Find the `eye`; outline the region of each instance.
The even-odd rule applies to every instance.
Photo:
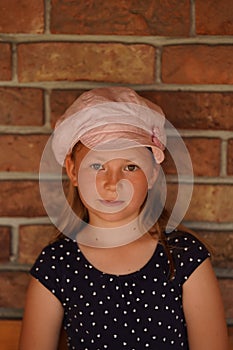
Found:
[[[102,165],[99,163],[94,163],[89,166],[92,168],[92,169],[97,171],[102,170],[104,169]]]
[[[133,172],[139,169],[139,167],[135,164],[128,164],[125,168],[126,171]]]

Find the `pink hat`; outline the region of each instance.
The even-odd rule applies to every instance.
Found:
[[[132,89],[125,87],[107,87],[105,88],[99,88],[88,91],[79,96],[61,117],[56,124],[53,136],[52,145],[53,151],[58,162],[63,166],[66,155],[70,153],[75,144],[80,141],[86,146],[92,149],[113,141],[114,149],[127,148],[134,146],[142,146],[151,147],[154,156],[157,163],[161,163],[164,159],[164,152],[166,141],[166,137],[164,129],[165,118],[161,108],[150,101],[140,96]]]

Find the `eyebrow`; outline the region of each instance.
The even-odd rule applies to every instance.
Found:
[[[90,156],[90,159],[89,157],[88,162],[93,162],[94,160],[94,162],[98,161],[96,162],[106,163],[113,160],[120,159],[121,159],[126,162],[130,162],[137,163],[139,162],[138,158],[132,157],[129,158],[119,157],[107,159],[100,156]]]

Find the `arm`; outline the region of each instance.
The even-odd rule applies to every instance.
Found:
[[[208,349],[215,350],[228,350],[228,338],[223,306],[217,280],[213,270],[209,259],[206,259],[191,275],[184,284],[183,289],[183,304],[187,327],[190,350],[204,350]]]
[[[32,278],[28,289],[26,300],[25,310],[20,339],[19,350],[57,350],[61,326],[63,318],[63,307],[57,298],[46,288],[38,281],[34,278]]]

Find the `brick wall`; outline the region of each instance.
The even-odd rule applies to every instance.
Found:
[[[185,219],[185,224],[199,232],[209,240],[217,250],[213,261],[222,291],[229,325],[233,324],[233,181],[233,28],[232,1],[228,0],[175,0],[171,2],[150,0],[142,1],[110,0],[106,1],[18,0],[0,0],[0,215],[0,318],[21,318],[28,278],[28,270],[40,250],[50,239],[52,230],[41,201],[38,184],[38,170],[41,153],[58,117],[80,93],[90,88],[115,84],[123,84],[133,87],[142,95],[161,105],[169,121],[180,131],[190,152],[195,173],[195,187],[191,204]],[[168,161],[165,165],[166,171],[171,173],[171,188],[173,184],[172,172]]]

